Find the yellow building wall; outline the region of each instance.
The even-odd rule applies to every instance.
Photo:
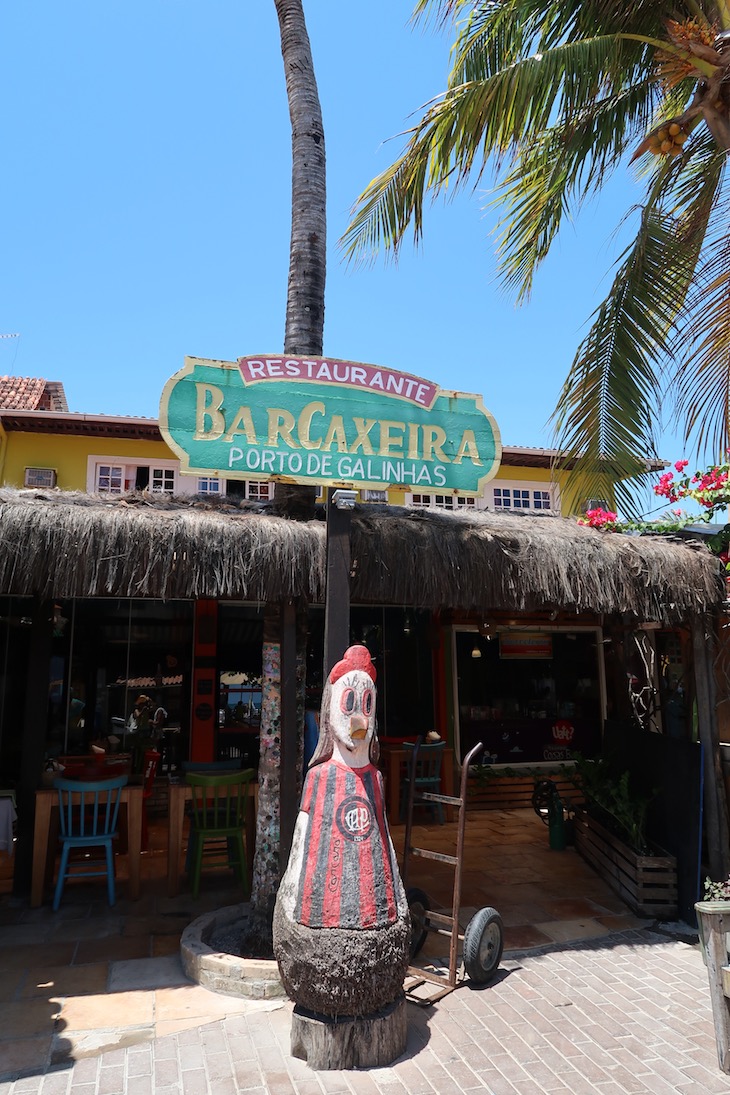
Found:
[[[146,459],[170,460],[176,458],[165,443],[146,440],[22,433],[11,431],[3,434],[0,450],[0,476],[3,486],[23,487],[25,467],[53,468],[57,474],[57,488],[64,490],[86,490],[87,478],[87,460],[90,455],[128,457],[131,462]]]
[[[56,471],[58,488],[64,490],[85,490],[87,485],[87,463],[89,455],[128,458],[130,463],[147,460],[173,460],[177,457],[162,440],[156,441],[103,437],[23,433],[14,431],[6,432],[0,427],[0,481],[4,487],[23,487],[26,467],[52,468]],[[556,482],[562,499],[564,485],[569,473],[553,474],[550,469],[539,468],[501,466],[491,483],[503,481],[541,483]],[[389,503],[396,505],[405,505],[407,491],[402,488],[391,488],[388,493]],[[429,493],[440,493],[432,489]]]

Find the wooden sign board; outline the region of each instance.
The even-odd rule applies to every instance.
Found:
[[[481,495],[485,483],[495,475],[501,459],[501,441],[498,427],[479,396],[444,390],[424,379],[383,367],[331,359],[265,355],[240,358],[236,363],[186,357],[184,367],[167,382],[161,398],[159,422],[163,438],[180,459],[183,474],[380,489],[396,484],[416,491],[433,490],[469,495]]]

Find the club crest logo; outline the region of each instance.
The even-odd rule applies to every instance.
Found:
[[[336,817],[336,824],[343,837],[352,842],[360,842],[368,840],[373,830],[374,821],[371,806],[365,798],[355,795],[345,799],[338,807]]]

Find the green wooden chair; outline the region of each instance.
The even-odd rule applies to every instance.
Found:
[[[190,869],[193,897],[198,896],[204,858],[207,866],[227,866],[233,868],[237,879],[247,894],[249,889],[248,871],[243,834],[246,818],[246,807],[250,784],[255,776],[255,769],[218,772],[188,772],[184,778],[192,790],[192,812],[190,834],[191,852]]]

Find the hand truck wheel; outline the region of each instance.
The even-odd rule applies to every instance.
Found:
[[[478,910],[467,925],[464,936],[463,947],[463,959],[466,972],[471,980],[480,984],[487,983],[495,974],[503,953],[503,924],[500,914],[492,907],[486,907]]]
[[[430,909],[430,900],[423,890],[414,887],[408,889],[406,894],[411,920],[411,931],[410,956],[411,961],[415,958],[422,948],[428,935],[427,922],[427,915]]]

